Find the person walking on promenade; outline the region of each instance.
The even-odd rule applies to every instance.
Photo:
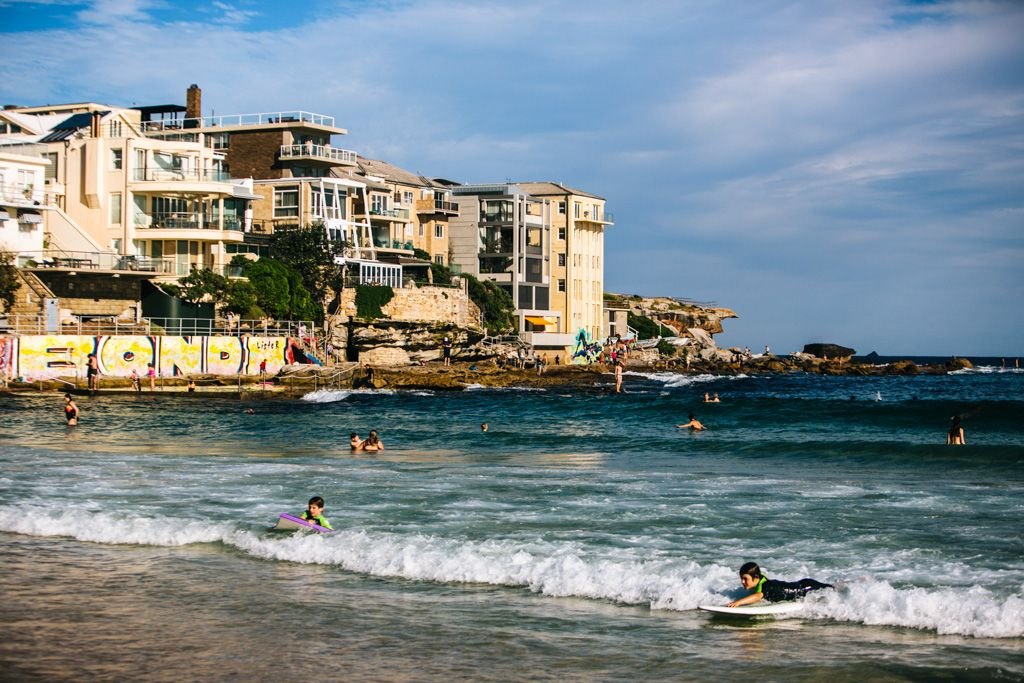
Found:
[[[156,374],[155,365],[152,363],[147,363],[147,375],[149,379],[149,386],[151,391],[156,391]]]
[[[131,386],[132,390],[137,391],[141,391],[141,385],[140,378],[136,369],[133,368],[130,376]]]

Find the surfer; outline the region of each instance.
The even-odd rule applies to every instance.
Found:
[[[327,529],[332,529],[328,520],[323,516],[323,512],[325,505],[324,499],[319,496],[314,496],[309,500],[307,510],[300,515],[301,519],[309,521]]]
[[[701,431],[707,428],[699,422],[691,412],[688,416],[688,422],[684,424],[677,425],[678,428],[687,428],[693,431]]]
[[[947,433],[947,445],[964,445],[966,444],[963,427],[961,423],[961,416],[954,416],[952,419],[952,423]]]
[[[79,414],[79,409],[73,400],[71,394],[65,394],[65,403],[64,410],[67,423],[68,426],[76,426]]]
[[[753,562],[747,562],[740,567],[740,581],[743,587],[752,592],[746,596],[728,603],[726,607],[735,607],[753,604],[762,600],[773,602],[796,600],[804,597],[808,592],[825,588],[833,588],[832,584],[825,584],[809,578],[794,582],[788,582],[767,579],[762,573],[758,565]]]

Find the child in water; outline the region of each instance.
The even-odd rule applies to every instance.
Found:
[[[314,496],[309,500],[307,510],[300,515],[301,519],[311,522],[327,529],[332,529],[328,520],[323,516],[323,512],[325,505],[324,499],[318,496]]]
[[[834,587],[830,584],[826,584],[807,578],[794,582],[785,582],[777,580],[770,580],[765,577],[756,563],[752,562],[747,562],[740,567],[740,581],[745,589],[752,591],[749,595],[729,603],[726,607],[737,607],[757,603],[763,599],[769,602],[777,602],[795,600],[802,598],[810,591]]]

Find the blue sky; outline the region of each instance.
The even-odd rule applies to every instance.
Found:
[[[733,308],[741,319],[728,321],[718,343],[789,352],[818,340],[853,346],[859,353],[1024,356],[1024,2],[994,0],[978,2],[642,0],[539,1],[302,2],[123,0],[25,2],[0,0],[0,101],[22,105],[92,100],[117,105],[182,103],[189,83],[202,86],[204,115],[300,109],[331,115],[351,133],[335,144],[429,175],[469,182],[555,180],[602,195],[616,219],[606,238],[606,288],[610,291],[691,298]]]

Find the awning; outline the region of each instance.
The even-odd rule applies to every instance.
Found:
[[[256,194],[246,187],[238,185],[232,185],[232,197],[240,199],[256,200],[260,200],[264,198],[262,195]]]
[[[535,325],[545,326],[546,325],[557,325],[557,319],[545,317],[535,316],[524,316],[525,320]]]
[[[26,223],[33,223],[38,224],[43,222],[43,219],[41,215],[36,213],[23,213],[18,218],[19,222]]]

